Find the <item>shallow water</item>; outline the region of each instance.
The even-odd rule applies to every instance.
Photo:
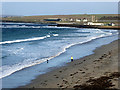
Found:
[[[117,40],[117,34],[118,34],[117,30],[93,29],[68,28],[64,28],[44,26],[34,26],[36,25],[30,26],[13,26],[8,26],[8,28],[6,24],[5,28],[3,25],[3,40],[0,44],[2,44],[2,51],[3,55],[2,56],[2,76],[0,76],[2,78],[3,82],[3,87],[6,88],[12,88],[27,84],[28,83],[38,75],[41,74],[45,73],[49,71],[53,68],[57,66],[58,67],[64,65],[68,62],[70,62],[70,59],[69,61],[71,55],[76,59],[80,58],[82,57],[94,53],[91,51],[95,49],[95,48],[105,44],[107,44],[115,40]],[[46,60],[49,60],[49,62],[46,66]],[[32,74],[27,74],[30,73]]]

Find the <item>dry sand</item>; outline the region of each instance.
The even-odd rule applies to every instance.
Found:
[[[57,88],[79,88],[85,84],[87,85],[91,85],[92,81],[91,83],[90,80],[96,81],[100,81],[95,84],[98,85],[98,83],[102,85],[108,85],[108,88],[114,88],[118,88],[118,76],[119,78],[118,71],[118,54],[120,53],[118,49],[118,40],[106,45],[102,46],[94,50],[94,54],[84,57],[78,60],[74,60],[73,62],[69,63],[65,66],[59,68],[45,74],[39,76],[29,84],[25,86],[20,87],[23,88]],[[101,81],[100,82],[101,78],[103,79],[103,77],[110,77],[110,74],[111,75],[115,76],[111,78],[107,78],[107,80],[106,81],[110,83],[104,83],[102,82],[106,80]],[[117,76],[116,74],[117,72]],[[95,81],[94,83],[96,83]],[[110,86],[111,84],[111,87]]]

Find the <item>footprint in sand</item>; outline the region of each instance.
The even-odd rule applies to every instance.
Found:
[[[75,74],[79,73],[77,72],[73,73]]]
[[[76,73],[71,73],[70,76],[72,76],[78,73],[79,72],[74,72]]]
[[[92,61],[95,62],[99,62],[101,60],[97,59],[99,60]]]
[[[66,84],[69,82],[65,79],[63,79],[63,82]]]
[[[88,70],[88,68],[85,68],[85,70]]]
[[[58,87],[60,84],[57,84]]]
[[[46,82],[47,82],[47,80],[43,81]]]
[[[83,70],[79,69],[77,70],[81,71]]]
[[[63,71],[58,71],[61,73]]]
[[[41,83],[41,85],[46,86],[48,84],[44,83]]]
[[[54,78],[60,78],[56,75],[52,75],[56,77]]]
[[[109,55],[111,55],[111,52],[109,50]]]
[[[85,72],[82,72],[83,75]]]
[[[99,59],[103,59],[101,56]]]
[[[79,79],[74,83],[78,84],[80,80]]]
[[[52,76],[56,76],[58,75],[54,75]]]
[[[63,85],[58,86],[61,87],[63,87]]]
[[[56,78],[59,78],[57,75]]]
[[[70,74],[70,76],[73,76],[73,74]]]

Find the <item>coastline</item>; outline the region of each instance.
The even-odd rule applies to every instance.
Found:
[[[83,28],[88,28],[101,29],[114,29],[112,30],[116,29],[114,30],[120,30],[120,27],[118,26],[104,26],[90,25],[86,25],[72,24],[64,24],[60,23],[62,24],[52,25],[47,25],[50,26],[65,27],[70,27]]]
[[[31,80],[35,79],[36,77],[37,76],[41,74],[41,72],[39,72],[38,68],[40,68],[41,67],[41,65],[40,66],[38,65],[38,68],[36,68],[38,70],[38,72],[35,74],[36,75],[33,79],[31,79],[30,81],[25,80],[27,82],[23,83],[20,85],[19,84],[16,84],[16,87],[15,88],[20,86],[26,85],[31,82]],[[53,65],[54,67],[49,67],[47,68],[46,72],[48,72],[54,70],[54,68],[56,69],[56,67],[59,67],[59,65],[57,65],[55,66]],[[103,45],[102,42],[100,46],[98,45],[98,46],[95,46],[95,48],[93,48],[93,50],[92,49],[90,53],[92,54],[92,52],[96,47],[99,47]],[[86,54],[87,52],[85,53],[83,51],[84,55],[82,57],[87,56],[88,54]],[[81,55],[79,55],[77,54],[75,57],[77,57],[80,58]],[[63,65],[64,63],[60,65],[60,68],[61,66],[65,66]],[[42,66],[46,65],[46,61],[45,64],[42,64]],[[67,59],[65,61],[65,65],[67,62],[66,61],[67,60],[69,62]],[[101,40],[95,44],[96,44],[102,41]],[[74,48],[74,51],[76,51],[76,48]],[[80,53],[78,49],[77,52]],[[110,39],[110,42],[112,38]],[[59,61],[58,64],[60,64]],[[12,88],[11,86],[10,88]],[[23,75],[23,74],[20,74]],[[24,76],[27,77],[27,76]],[[75,28],[73,27],[73,28]],[[94,40],[93,41],[94,42]],[[77,46],[78,47],[78,45]],[[49,70],[47,71],[47,70]],[[32,72],[34,74],[34,73]],[[17,77],[16,78],[17,79]],[[99,39],[98,40],[99,40]],[[106,41],[106,40],[105,40]],[[112,40],[113,41],[113,40]],[[91,42],[90,42],[91,43]],[[76,46],[75,46],[76,47]],[[81,47],[80,47],[81,48]],[[81,49],[80,49],[81,50]],[[86,50],[85,50],[86,51]],[[70,52],[70,51],[69,52]],[[90,54],[89,55],[90,55]],[[64,60],[63,61],[64,61]],[[49,65],[49,64],[48,64]],[[36,66],[35,66],[36,67]],[[34,67],[33,67],[34,68]],[[32,71],[32,70],[31,70]],[[41,71],[41,70],[40,70]],[[21,71],[20,71],[21,72]],[[16,74],[16,73],[15,73]],[[8,77],[9,78],[9,77]],[[7,80],[7,79],[6,79]],[[19,81],[19,80],[18,81]],[[22,81],[22,80],[21,80]],[[14,81],[13,81],[14,82]],[[18,82],[19,83],[19,82]],[[9,83],[8,83],[9,84]],[[6,85],[7,86],[7,85]],[[18,86],[17,85],[18,85]],[[13,88],[14,88],[14,87]]]
[[[117,73],[118,71],[118,39],[117,41],[113,41],[113,42],[107,45],[104,45],[94,50],[94,54],[90,55],[74,61],[70,63],[69,63],[65,66],[58,68],[52,71],[42,75],[40,75],[29,84],[24,86],[18,87],[21,88],[54,88],[74,88],[78,87],[77,88],[84,84],[88,84],[88,81],[92,79],[99,78],[103,76],[108,76],[113,73]],[[111,88],[118,88],[118,79],[114,78],[113,77],[112,84],[114,84],[116,85]]]
[[[82,28],[87,28],[100,29],[109,29],[116,30],[120,30],[120,26],[105,26],[91,25],[86,25],[74,24],[60,23],[42,23],[28,22],[17,22],[13,21],[12,23],[28,23],[41,24],[45,25],[45,24],[49,26],[53,26],[62,27],[69,27]],[[10,21],[9,23],[11,23]],[[5,23],[6,23],[6,22],[5,21]]]

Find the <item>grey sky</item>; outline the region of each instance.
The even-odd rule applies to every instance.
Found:
[[[27,16],[36,15],[58,15],[75,14],[117,14],[118,12],[118,3],[116,2],[5,2],[3,3],[2,4],[2,11],[3,15],[23,15]]]

